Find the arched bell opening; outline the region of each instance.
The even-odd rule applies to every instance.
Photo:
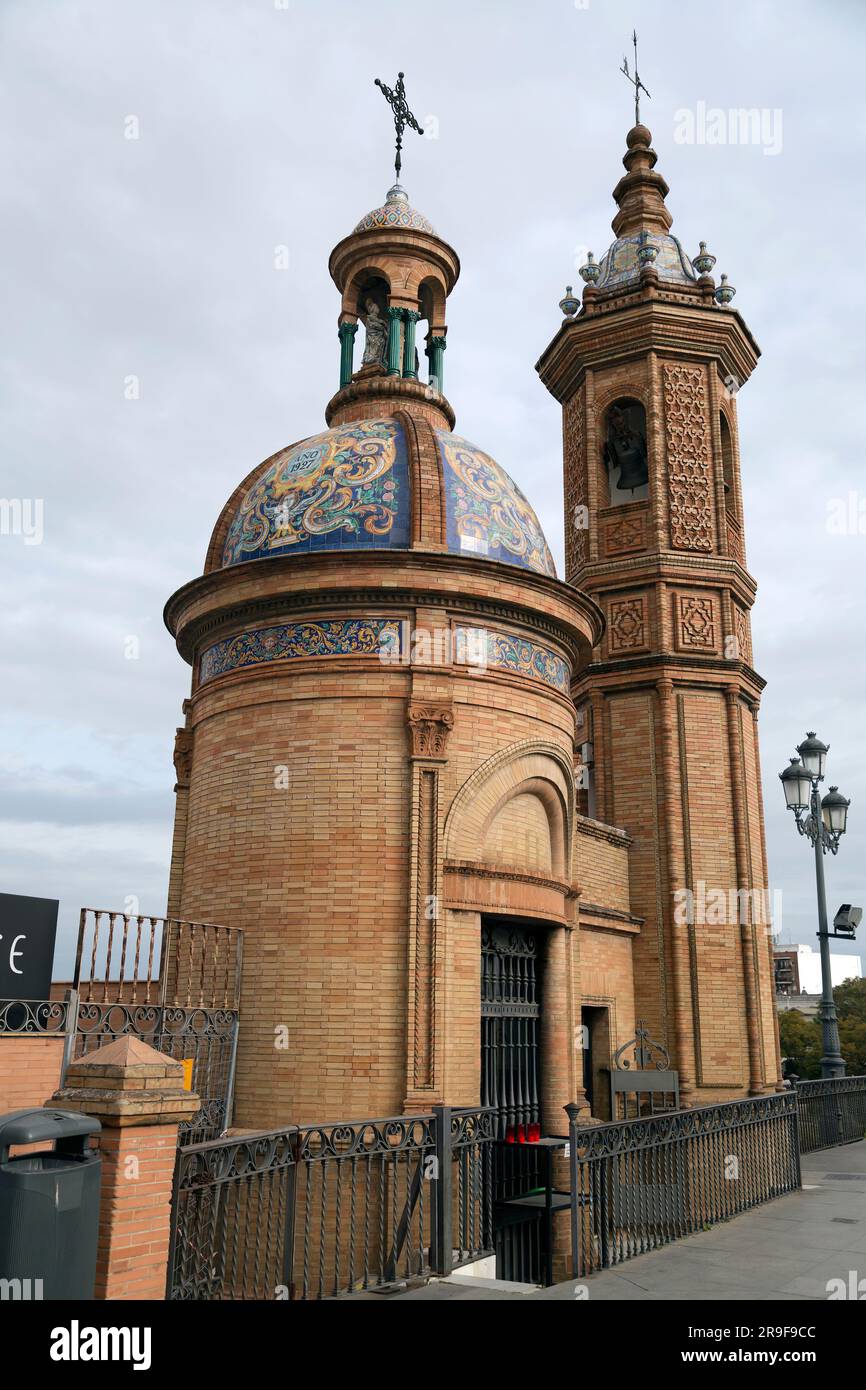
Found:
[[[727,517],[735,523],[739,522],[734,472],[733,436],[724,411],[720,411],[719,415],[725,507]]]
[[[632,398],[624,397],[616,400],[608,407],[604,417],[601,481],[606,504],[614,506],[646,499],[649,495],[649,478],[646,415],[643,403]]]
[[[442,285],[431,276],[421,282],[419,289],[419,303],[420,319],[418,327],[418,340],[424,342],[427,362],[426,381],[431,390],[443,395],[444,353],[446,344],[444,323],[445,313],[445,294]]]

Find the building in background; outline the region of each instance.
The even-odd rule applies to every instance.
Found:
[[[794,1008],[810,1017],[816,1016],[822,992],[820,953],[808,945],[796,945],[774,949],[774,957],[777,1009]],[[858,979],[863,976],[860,955],[830,952],[831,982],[834,988],[849,979]]]

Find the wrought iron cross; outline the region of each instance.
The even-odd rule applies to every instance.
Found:
[[[404,82],[404,73],[399,71],[396,85],[393,90],[377,78],[374,83],[379,87],[393,111],[396,134],[396,152],[395,165],[396,177],[398,184],[402,165],[401,156],[403,132],[407,125],[420,134],[424,133],[410,109],[406,100]]]
[[[622,68],[620,69],[635,88],[635,125],[640,124],[639,96],[641,90],[650,98],[650,94],[639,78],[637,56],[637,38],[636,31],[633,31],[634,59],[634,77],[630,73],[627,59],[624,55]]]

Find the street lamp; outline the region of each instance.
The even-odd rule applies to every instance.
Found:
[[[819,784],[824,777],[828,748],[811,730],[797,749],[798,755],[780,775],[788,808],[793,811],[799,833],[807,838],[813,846],[815,857],[822,983],[822,1000],[819,1012],[822,1024],[823,1054],[821,1061],[822,1078],[844,1077],[846,1069],[840,1050],[837,1015],[832,990],[830,958],[823,857],[828,852],[836,855],[841,836],[845,833],[849,802],[834,785],[823,799],[819,800]]]

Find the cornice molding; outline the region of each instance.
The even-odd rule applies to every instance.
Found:
[[[624,830],[576,813],[574,817],[575,830],[585,836],[609,843],[621,848],[627,849],[633,842],[632,837]]]
[[[598,604],[580,590],[560,580],[514,567],[514,575],[495,562],[457,557],[449,553],[417,550],[381,551],[363,557],[363,563],[382,575],[419,562],[431,578],[431,586],[397,580],[366,585],[314,587],[323,573],[334,574],[334,557],[284,557],[256,560],[207,574],[189,582],[168,600],[164,612],[165,625],[175,638],[181,655],[190,663],[202,643],[279,614],[338,611],[352,605],[389,612],[396,608],[426,607],[478,614],[529,628],[562,643],[576,665],[588,641],[595,647],[603,636],[606,621]],[[270,574],[279,573],[278,566],[289,566],[288,574],[296,581],[302,574],[308,587],[260,597],[251,596],[231,601],[231,589],[257,572],[254,567],[268,567]],[[468,574],[488,580],[490,597],[473,596],[460,587],[460,576]],[[519,584],[527,596],[526,604],[494,597],[496,584]],[[183,610],[190,602],[213,597],[217,602],[209,612],[183,623]],[[544,611],[545,595],[576,611],[573,625]],[[434,580],[444,574],[455,579],[450,593]],[[219,605],[220,590],[227,591],[228,602]],[[359,567],[358,556],[353,554],[355,572]]]
[[[579,897],[579,890],[567,881],[512,867],[484,863],[480,861],[446,860],[443,866],[444,873],[467,877],[473,876],[488,879],[499,879],[507,881],[519,882],[562,893],[564,897],[570,900]]]
[[[590,312],[584,310],[574,318],[565,320],[535,366],[544,384],[561,404],[575,392],[586,370],[642,358],[652,352],[666,357],[700,361],[719,361],[723,376],[732,375],[742,384],[749,379],[761,351],[739,312],[685,298],[685,302],[676,302],[656,290],[641,288],[639,299],[626,298],[594,304]]]
[[[611,922],[612,926],[603,929],[616,929],[617,926],[640,930],[645,922],[645,918],[631,913],[588,902],[581,898],[580,903],[578,925],[580,929],[587,927],[591,929],[593,924],[584,922],[584,916],[590,916],[600,918],[606,923]]]

